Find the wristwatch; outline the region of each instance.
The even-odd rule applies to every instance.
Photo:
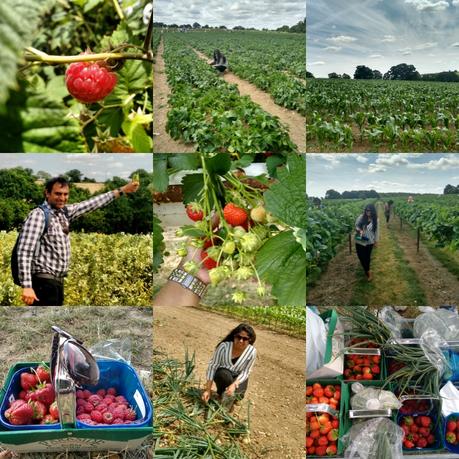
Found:
[[[125,193],[122,189],[119,189],[117,190],[119,194],[119,197],[123,196]]]
[[[179,284],[183,287],[189,290],[201,298],[203,295],[207,287],[207,285],[199,279],[180,268],[175,268],[171,273],[168,278],[168,280],[175,282]]]

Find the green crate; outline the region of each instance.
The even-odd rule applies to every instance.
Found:
[[[152,441],[153,426],[110,429],[99,428],[95,429],[71,429],[67,428],[58,430],[27,430],[15,431],[7,430],[0,426],[0,447],[20,453],[43,452],[90,451],[121,451],[138,449],[142,445]],[[42,362],[21,362],[10,368],[4,386],[0,392],[0,403],[2,402],[7,388],[15,372],[26,367],[37,367]]]
[[[343,377],[343,381],[346,383],[359,382],[363,384],[364,385],[369,385],[366,383],[379,382],[383,382],[386,380],[387,376],[387,365],[386,358],[383,351],[381,349],[380,360],[380,372],[379,379],[367,380],[351,380],[345,379],[344,374]],[[346,370],[345,363],[344,365],[344,371]],[[344,357],[346,358],[346,354]]]
[[[341,395],[339,417],[339,433],[340,435],[338,441],[338,454],[341,455],[344,450],[344,446],[342,441],[342,437],[347,431],[344,422],[345,413],[347,412],[348,408],[349,398],[348,389],[341,379],[336,378],[332,379],[311,379],[306,381],[307,385],[311,385],[315,383],[319,383],[323,385],[327,385],[330,384],[335,385],[339,384],[341,388]],[[308,457],[320,457],[315,455],[308,455]]]

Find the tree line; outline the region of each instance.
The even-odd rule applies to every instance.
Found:
[[[328,189],[325,194],[325,199],[371,199],[375,198],[378,199],[387,193],[380,194],[374,190],[365,190],[345,191],[341,193],[333,189]],[[444,195],[459,194],[459,185],[456,186],[449,184],[444,187],[443,193]],[[414,195],[417,193],[404,193],[394,193],[397,195]]]
[[[419,81],[459,82],[459,73],[456,71],[446,71],[435,73],[423,74],[421,75],[416,69],[414,65],[410,65],[405,63],[402,63],[392,67],[383,75],[379,70],[363,65],[358,65],[352,78],[360,80],[396,80]],[[345,73],[341,74],[334,72],[328,74],[328,79],[351,79],[351,76]],[[307,71],[307,78],[314,78],[313,74]]]
[[[151,194],[149,186],[152,182],[152,174],[140,169],[132,172],[131,177],[135,173],[139,174],[141,186],[137,192],[116,200],[108,206],[87,214],[71,223],[71,231],[94,232],[112,234],[121,232],[135,234],[151,234],[153,216]],[[40,171],[35,174],[32,169],[18,167],[10,169],[0,169],[0,230],[9,231],[20,228],[30,211],[44,201],[44,182],[52,176],[46,172]],[[78,188],[75,183],[84,182],[88,183],[97,181],[86,177],[78,170],[74,169],[62,174],[70,182],[70,189],[69,204],[82,201],[95,195],[119,188],[129,182],[119,177],[114,177],[105,181],[102,189],[92,195],[87,189]]]

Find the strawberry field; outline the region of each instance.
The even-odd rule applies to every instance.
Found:
[[[72,251],[72,257],[70,269],[65,285],[65,305],[72,305],[105,306],[116,305],[143,306],[151,304],[151,287],[152,283],[151,262],[151,236],[120,234],[114,235],[74,233],[71,237]],[[0,304],[5,306],[14,305],[23,305],[20,296],[20,287],[14,285],[10,270],[10,258],[12,249],[17,236],[16,232],[2,232],[0,234]]]
[[[327,151],[331,149],[335,151],[458,151],[459,135],[459,90],[456,84],[431,82],[331,80],[311,79],[308,83],[308,89],[306,95],[306,106],[308,107],[307,128],[308,151]]]
[[[186,174],[182,180],[184,213],[186,209],[190,224],[181,226],[177,236],[186,238],[177,249],[177,254],[184,259],[183,269],[194,275],[202,276],[214,287],[229,280],[233,286],[232,303],[241,304],[247,302],[247,293],[243,286],[249,282],[255,282],[257,294],[262,298],[269,292],[280,305],[304,305],[305,291],[305,199],[305,162],[303,157],[294,155],[267,157],[267,174],[251,177],[236,168],[249,166],[255,159],[255,155],[234,155],[222,154],[154,155],[154,188],[156,192],[165,192],[168,188],[168,173],[182,169],[195,172]],[[159,218],[154,217],[154,270],[159,270],[163,260],[162,254],[168,247]]]
[[[288,130],[278,119],[246,96],[241,96],[236,85],[227,83],[197,52],[202,52],[210,57],[216,46],[221,46],[221,50],[231,61],[231,69],[237,75],[251,82],[273,97],[276,104],[304,113],[305,80],[301,78],[302,58],[304,61],[304,44],[301,52],[301,42],[304,38],[295,34],[286,34],[293,37],[284,37],[280,34],[245,33],[201,32],[184,33],[167,31],[160,38],[154,37],[154,44],[162,39],[164,46],[163,54],[168,84],[171,93],[169,97],[166,130],[171,138],[195,146],[198,152],[237,152],[252,153],[265,152],[284,153],[295,152],[297,148],[290,138]],[[282,52],[285,57],[277,59]],[[270,56],[267,63],[266,55]],[[268,41],[262,38],[270,37]]]
[[[3,31],[0,41],[0,54],[2,58],[2,74],[0,80],[0,120],[4,134],[0,140],[0,152],[152,152],[152,6],[150,1],[122,0],[124,1],[81,0],[70,2],[53,2],[37,0],[18,2],[7,0],[0,7],[1,26]]]

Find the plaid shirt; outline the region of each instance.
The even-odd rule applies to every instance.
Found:
[[[249,376],[256,358],[256,350],[250,343],[246,348],[234,364],[233,364],[231,359],[233,344],[233,342],[223,342],[217,347],[210,361],[206,375],[207,380],[213,380],[213,379],[218,368],[225,368],[238,375],[237,379],[239,383],[244,382]]]
[[[32,273],[44,273],[51,274],[57,277],[62,277],[67,274],[70,260],[70,236],[64,232],[64,228],[68,229],[71,221],[86,213],[102,207],[115,200],[115,193],[111,191],[78,203],[66,206],[65,209],[52,209],[46,201],[45,204],[50,210],[47,232],[43,235],[45,227],[45,216],[43,210],[37,208],[31,211],[23,227],[18,247],[18,256],[19,278],[23,288],[32,288]]]

